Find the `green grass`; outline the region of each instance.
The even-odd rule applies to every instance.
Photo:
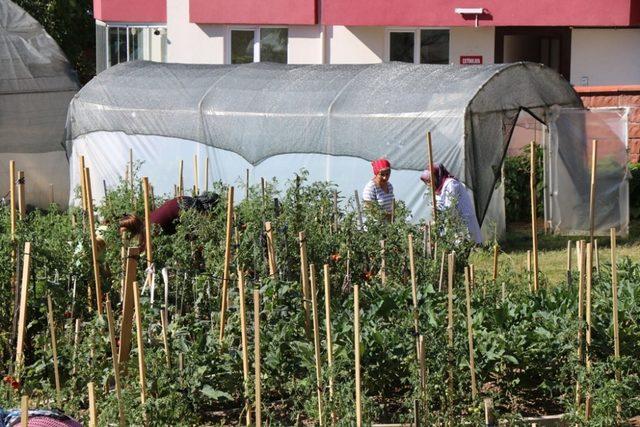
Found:
[[[539,263],[539,272],[551,283],[555,284],[566,280],[567,259],[567,240],[572,240],[572,270],[576,269],[576,260],[575,241],[582,239],[589,241],[588,236],[562,236],[538,234]],[[516,271],[525,271],[527,261],[527,251],[532,249],[531,229],[529,224],[510,224],[508,228],[505,240],[500,243],[499,266],[499,271],[503,270],[502,266],[507,263]],[[629,257],[636,261],[640,260],[640,221],[630,224],[629,238],[617,238],[617,258]],[[473,263],[478,274],[491,275],[493,270],[493,254],[492,250],[481,249],[473,252],[468,263]],[[608,236],[597,236],[599,260],[601,265],[610,263],[610,240]]]

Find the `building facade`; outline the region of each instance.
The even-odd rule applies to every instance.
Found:
[[[541,62],[556,70],[575,86],[587,106],[629,106],[629,150],[632,161],[638,161],[640,156],[640,107],[640,77],[640,0],[462,0],[94,0],[97,44],[97,72],[126,60],[141,59],[170,62],[224,64],[265,61],[298,64],[371,63],[389,61],[468,65],[523,61]]]

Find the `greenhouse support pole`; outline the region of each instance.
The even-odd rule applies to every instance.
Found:
[[[96,427],[98,426],[97,422],[98,418],[96,405],[95,388],[93,381],[88,383],[89,411],[89,427]]]
[[[314,346],[316,373],[317,397],[318,401],[318,423],[320,426],[324,425],[323,406],[323,393],[322,376],[320,352],[320,336],[318,315],[317,290],[316,282],[315,278],[316,274],[314,263],[309,265],[310,273],[311,299],[312,299],[313,324]]]
[[[590,186],[589,218],[589,231],[590,243],[593,247],[594,242],[594,238],[595,218],[596,214],[595,209],[596,185],[597,157],[597,150],[598,142],[595,138],[592,142],[591,171]]]
[[[116,341],[115,336],[115,323],[111,303],[109,297],[107,297],[105,302],[107,317],[111,351],[112,355],[112,365],[114,372],[114,377],[116,396],[118,404],[119,426],[124,427],[126,424],[124,409],[121,394],[120,371],[118,363],[118,358]]]
[[[470,284],[468,279],[469,275],[469,267],[465,267],[465,285],[466,307],[467,326],[468,334],[469,361],[471,381],[471,390],[472,400],[475,401],[477,394],[477,388],[475,366],[473,335],[473,329],[471,311],[471,301]]]
[[[239,298],[239,303],[241,327],[241,343],[242,347],[243,369],[244,391],[246,418],[246,426],[251,426],[251,410],[249,400],[249,354],[247,334],[247,326],[245,302],[245,290],[244,273],[238,266],[237,271],[237,278]]]
[[[60,382],[60,378],[58,366],[57,345],[55,327],[55,323],[53,311],[53,305],[52,300],[50,294],[47,294],[48,321],[49,325],[51,342],[53,365],[54,369],[54,377],[56,392],[56,403],[59,408],[62,408],[62,403]]]
[[[436,198],[434,177],[431,177],[430,182],[431,197],[432,207],[432,222],[437,222],[437,211]],[[433,160],[432,139],[430,130],[427,133],[427,140],[428,160],[427,169],[431,175],[432,170]]]
[[[221,343],[224,338],[224,334],[225,330],[228,293],[228,286],[230,274],[231,248],[232,232],[234,212],[234,186],[228,187],[227,196],[226,226],[225,233],[225,248],[223,272],[223,276],[220,308],[220,327],[219,340]]]
[[[359,285],[354,283],[354,344],[355,378],[355,383],[356,427],[362,427],[362,411],[361,394],[360,349],[360,316],[359,293]]]
[[[537,292],[539,287],[538,280],[538,251],[537,228],[536,185],[536,145],[535,141],[531,141],[530,148],[530,186],[531,208],[532,245],[533,267],[532,276],[533,274],[533,291]]]
[[[20,294],[19,316],[18,325],[18,331],[16,355],[15,368],[16,378],[19,379],[23,362],[24,362],[24,343],[25,339],[28,303],[28,292],[31,261],[31,242],[25,242],[22,272],[22,278]]]
[[[85,168],[84,173],[85,187],[88,219],[89,223],[89,230],[92,252],[92,258],[95,286],[97,310],[99,315],[102,316],[103,312],[102,303],[102,287],[99,264],[98,257],[98,252],[94,214],[93,207],[92,193],[90,172],[89,168]]]
[[[326,334],[327,358],[329,377],[329,396],[330,402],[333,402],[334,390],[333,355],[332,329],[331,326],[331,313],[330,306],[331,302],[330,281],[330,272],[328,264],[324,264],[324,286],[325,308],[325,324]],[[337,417],[335,411],[332,410],[331,415],[332,425],[335,425],[337,421]]]
[[[310,291],[309,289],[308,266],[306,242],[306,237],[304,232],[299,232],[300,260],[300,272],[303,300],[303,307],[305,315],[305,332],[307,337],[310,338],[310,318],[309,295]]]
[[[617,248],[616,237],[616,231],[615,227],[610,228],[611,254],[611,277],[612,293],[613,327],[614,349],[614,357],[617,362],[620,358],[619,320],[618,317],[618,288],[617,265],[617,256],[616,252]],[[619,384],[621,381],[621,373],[619,368],[616,368],[615,375],[616,380]],[[619,417],[620,417],[622,408],[619,400],[616,405],[616,410]]]
[[[260,343],[260,291],[254,288],[253,292],[254,314],[254,349],[255,389],[255,427],[261,427],[262,423],[261,410],[261,378]]]

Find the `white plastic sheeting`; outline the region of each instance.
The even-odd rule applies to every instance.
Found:
[[[3,195],[9,188],[8,160],[16,160],[16,169],[25,171],[26,199],[28,205],[45,206],[49,201],[49,185],[53,184],[56,201],[61,204],[67,203],[69,189],[68,166],[63,146],[64,128],[68,105],[79,87],[75,74],[66,58],[55,42],[44,30],[39,23],[18,6],[8,0],[0,0],[0,186]]]
[[[615,227],[618,233],[625,236],[629,233],[629,204],[627,138],[627,110],[614,108],[586,110],[582,109],[570,109],[554,110],[549,124],[550,130],[548,172],[547,177],[549,189],[547,199],[547,215],[555,231],[562,234],[588,235],[590,226],[589,211],[590,190],[593,140],[597,140],[595,210],[594,232],[598,235],[608,235],[610,228]]]

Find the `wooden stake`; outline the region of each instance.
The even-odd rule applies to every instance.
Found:
[[[417,340],[419,331],[419,315],[418,306],[417,283],[415,269],[415,265],[413,245],[413,235],[409,233],[408,238],[408,248],[410,265],[410,269],[412,292],[413,313],[414,323],[414,333]],[[419,357],[419,350],[417,354]]]
[[[85,160],[84,156],[79,156],[79,178],[81,185],[81,192],[82,210],[85,211],[87,210],[86,195],[86,190],[85,185],[86,187],[85,174]]]
[[[178,189],[178,196],[180,197],[184,196],[184,188],[183,171],[184,161],[180,159],[179,164],[179,168]]]
[[[598,239],[596,238],[594,239],[593,248],[594,256],[595,270],[598,274],[600,271],[599,264],[600,266],[599,258],[598,243]]]
[[[497,243],[495,243],[493,249],[493,276],[492,276],[494,283],[497,281],[498,273],[498,263],[499,247]]]
[[[331,314],[330,305],[331,301],[330,282],[330,272],[328,264],[324,264],[323,268],[324,278],[325,315],[326,342],[327,346],[327,356],[329,376],[329,393],[330,401],[333,402],[334,390],[333,355],[332,330],[331,325]],[[333,410],[331,414],[332,424],[334,424],[338,421],[335,413]]]
[[[96,404],[95,389],[93,381],[88,383],[89,407],[89,417],[90,415],[89,427],[98,427],[97,420],[98,420]]]
[[[150,193],[149,188],[149,184],[148,177],[144,176],[143,179],[144,212],[145,222],[145,251],[147,263],[147,268],[150,269],[153,263],[151,233],[150,209],[149,196]],[[151,284],[151,279],[152,278],[148,277],[148,283]],[[152,275],[148,272],[148,276]]]
[[[315,278],[316,273],[314,264],[310,264],[310,277],[311,293],[313,317],[313,324],[314,344],[316,371],[317,392],[318,406],[318,422],[321,427],[323,424],[323,394],[322,377],[320,353],[320,337],[317,302],[317,290]]]
[[[593,262],[593,248],[591,244],[587,242],[586,249],[586,264],[585,268],[586,272],[586,296],[585,301],[586,331],[585,360],[587,375],[590,375],[591,369],[591,354],[592,332],[592,318],[591,314],[592,308],[592,298],[591,300],[592,288]],[[592,400],[590,390],[587,389],[585,401],[585,417],[588,421],[591,415]]]
[[[445,259],[446,255],[445,251],[442,252],[440,267],[439,281],[439,285],[438,288],[441,293],[443,289],[444,277]]]
[[[454,390],[453,377],[453,355],[454,337],[453,300],[453,288],[454,280],[455,256],[453,252],[448,255],[448,310],[447,314],[448,322],[447,330],[448,344],[448,387],[449,407],[451,408],[453,404],[453,394]]]
[[[18,205],[19,219],[23,221],[26,214],[25,186],[25,178],[24,171],[18,171]]]
[[[381,252],[380,276],[381,282],[384,286],[386,283],[386,262],[385,255],[386,257],[385,244],[385,240],[380,240]]]
[[[50,183],[49,186],[49,204],[53,204],[55,203],[54,192],[54,185]],[[106,197],[106,193],[105,191],[105,195]]]
[[[112,356],[112,366],[113,366],[116,395],[118,405],[119,425],[122,427],[126,426],[126,421],[124,412],[124,408],[121,396],[120,371],[118,363],[118,355],[115,334],[115,325],[112,307],[108,297],[105,302],[106,308],[110,341],[110,345]]]
[[[432,207],[432,221],[435,222],[437,221],[436,194],[435,183],[433,177],[431,177],[430,182],[431,197]],[[430,130],[427,134],[428,163],[427,168],[431,174],[433,162],[432,143],[431,135]]]
[[[572,270],[572,245],[571,240],[568,240],[567,243],[567,270],[566,268],[567,282],[568,286],[571,286],[571,282],[572,278],[571,274]]]
[[[58,407],[62,409],[62,403],[60,381],[59,371],[58,367],[57,346],[55,328],[55,322],[53,312],[53,306],[51,296],[47,295],[48,316],[52,350],[54,372],[54,376],[56,391],[56,402]]]
[[[28,291],[31,261],[31,242],[25,242],[24,250],[24,254],[22,266],[22,278],[20,298],[20,304],[18,326],[18,332],[15,369],[18,379],[24,359],[24,343],[26,330]]]
[[[194,156],[194,179],[195,191],[195,195],[199,195],[199,177],[198,162],[198,158],[197,154],[195,155]]]
[[[362,427],[362,421],[361,384],[360,361],[360,318],[359,295],[359,285],[355,283],[353,287],[354,291],[354,347],[355,369],[355,388],[356,422],[356,427]]]
[[[250,195],[250,171],[247,167],[246,171],[245,182],[245,199],[248,200]]]
[[[534,292],[537,292],[539,287],[538,278],[538,251],[537,228],[536,187],[536,142],[532,140],[530,148],[530,195],[531,199],[532,241],[533,269],[533,288]]]
[[[585,267],[584,246],[585,242],[581,240],[577,242],[579,249],[577,252],[578,256],[578,271],[579,275],[578,282],[578,333],[577,337],[578,341],[578,363],[583,364],[583,328],[584,310],[583,312],[584,304],[584,275]],[[576,406],[579,406],[581,402],[581,386],[578,380],[576,383]]]
[[[613,327],[614,343],[614,356],[615,360],[619,360],[620,356],[619,321],[618,320],[618,287],[617,264],[617,258],[616,251],[617,247],[616,238],[616,230],[614,226],[610,231],[611,260],[612,292]],[[615,376],[617,382],[621,383],[621,374],[620,369],[616,369]],[[616,409],[619,417],[621,414],[621,407],[620,402],[617,402]]]
[[[265,222],[265,227],[267,242],[267,249],[268,257],[269,271],[270,277],[275,278],[277,274],[275,254],[274,239],[273,229],[271,222]]]
[[[228,293],[228,285],[230,273],[231,251],[231,246],[234,211],[234,186],[229,186],[227,194],[227,211],[225,239],[225,249],[223,273],[223,278],[221,298],[220,323],[220,328],[219,341],[222,342],[224,335],[226,320],[226,316]]]
[[[303,300],[303,306],[305,314],[305,330],[307,337],[311,337],[310,330],[310,324],[311,320],[310,316],[309,297],[310,289],[308,275],[308,264],[306,244],[306,237],[304,232],[299,232],[300,266],[300,272]]]
[[[493,399],[489,398],[485,398],[484,400],[485,418],[485,426],[489,427],[491,426],[492,427],[497,425],[494,412],[493,405]]]
[[[95,231],[96,230],[93,206],[92,195],[91,181],[89,168],[85,168],[84,178],[85,180],[85,186],[87,210],[89,225],[89,231],[92,249],[92,257],[94,277],[96,297],[96,302],[98,313],[102,317],[102,303],[103,305],[102,296],[102,283],[98,258],[98,254],[97,241]]]
[[[10,214],[11,240],[15,242],[16,236],[16,209],[15,211],[16,203],[15,186],[16,184],[15,161],[11,160],[9,163],[10,177]]]
[[[425,355],[425,351],[424,336],[419,334],[418,341],[418,360],[420,376],[420,392],[421,398],[424,402],[426,406],[427,379],[426,376],[427,376]]]
[[[354,194],[357,211],[357,224],[360,229],[363,227],[363,216],[359,195],[357,189],[356,191],[355,189]]]
[[[595,209],[596,187],[597,154],[598,141],[594,139],[592,142],[591,171],[590,188],[589,216],[590,224],[589,232],[590,243],[593,247],[594,244],[594,237],[595,219],[596,213]]]
[[[260,348],[260,292],[258,289],[254,289],[253,293],[254,311],[254,346],[255,352],[254,356],[255,382],[255,426],[258,427],[262,426],[261,419],[261,371]]]
[[[139,378],[141,397],[141,404],[144,406],[146,402],[146,370],[144,356],[143,334],[142,327],[142,318],[139,289],[137,281],[133,281],[133,293],[135,310],[136,328],[136,335],[138,351]]]
[[[80,319],[76,317],[75,322],[74,338],[73,351],[73,360],[72,375],[75,375],[76,371],[77,359],[77,350],[79,342],[80,323]]]
[[[134,196],[133,194],[134,190],[134,184],[135,178],[133,162],[133,151],[131,147],[129,150],[129,176],[130,188],[132,195],[132,199]]]
[[[245,295],[244,272],[238,267],[237,271],[238,283],[239,303],[241,326],[241,340],[243,363],[244,396],[245,400],[246,420],[246,425],[251,426],[251,412],[249,400],[249,352],[247,334],[246,314],[245,303]]]
[[[171,370],[171,366],[170,351],[168,337],[168,312],[166,308],[165,308],[160,311],[161,319],[162,332],[163,344],[165,352],[165,360],[167,368]]]
[[[474,401],[477,397],[477,388],[475,368],[474,348],[473,339],[473,328],[471,310],[471,301],[470,284],[468,280],[465,280],[466,309],[467,319],[468,340],[470,373],[471,377],[471,394]],[[469,276],[468,272],[469,268],[465,266],[465,277]],[[496,252],[497,245],[494,245],[494,255]]]
[[[23,395],[21,399],[21,427],[28,427],[28,422],[29,414],[28,416],[29,403],[29,399],[28,395]]]
[[[134,309],[134,305],[133,284],[135,280],[140,249],[136,247],[130,247],[127,251],[127,261],[126,263],[122,310],[120,337],[120,342],[118,360],[119,365],[122,365],[128,361],[131,347],[132,326]]]

